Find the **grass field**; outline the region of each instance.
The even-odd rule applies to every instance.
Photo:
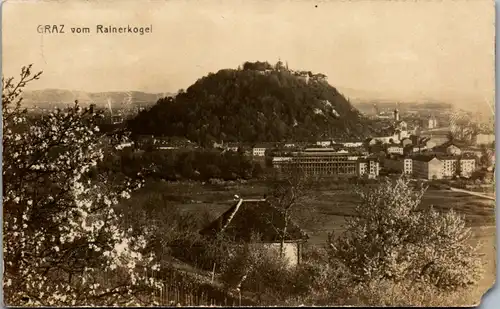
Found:
[[[464,193],[445,190],[429,189],[424,196],[422,207],[434,206],[436,209],[447,210],[452,208],[459,213],[463,214],[474,235],[473,241],[483,243],[482,250],[486,270],[485,275],[474,297],[478,301],[483,294],[494,284],[496,271],[495,222],[494,202]],[[244,198],[262,198],[268,190],[265,184],[257,182],[248,182],[250,183],[224,186],[203,185],[199,183],[176,183],[160,184],[161,189],[167,196],[180,205],[182,210],[208,215],[214,219],[228,209],[234,202],[234,195],[236,194]],[[326,240],[329,232],[340,233],[346,217],[353,215],[354,206],[357,202],[357,198],[349,185],[324,186],[312,192],[302,206],[302,211],[309,214],[309,220],[304,228],[310,236],[309,243],[313,245],[322,245]]]

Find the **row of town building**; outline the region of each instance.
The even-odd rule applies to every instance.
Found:
[[[456,176],[463,177],[470,177],[476,170],[476,158],[472,157],[437,155],[418,155],[412,157],[398,156],[394,156],[386,158],[383,161],[384,169],[401,174],[410,175],[414,178],[423,179],[436,179],[451,178]]]
[[[286,151],[270,153],[272,160],[272,166],[279,170],[283,170],[287,168],[299,168],[308,174],[327,176],[359,176],[371,178],[377,177],[382,169],[388,173],[404,174],[419,179],[439,179],[457,177],[470,177],[478,168],[478,159],[485,155],[491,156],[490,160],[494,166],[494,152],[492,151],[486,154],[477,148],[463,147],[452,142],[448,142],[441,145],[430,148],[420,146],[407,153],[403,151],[404,147],[387,145],[382,155],[373,153],[362,148],[354,148],[350,149],[346,147],[342,149],[336,148],[308,148],[297,151]]]
[[[346,149],[351,150],[363,148],[363,142],[352,141],[340,142],[336,142],[332,140],[326,140],[324,141],[319,141],[315,143],[301,142],[276,143],[270,142],[253,144],[233,142],[214,142],[212,148],[224,151],[231,151],[235,152],[242,151],[246,154],[255,157],[264,157],[272,151],[277,150],[296,151],[312,147],[327,147],[334,148],[338,151],[348,152]],[[200,148],[194,143],[184,138],[160,137],[148,136],[147,135],[135,137],[137,146],[141,148],[150,147],[160,150],[166,150],[188,148]]]
[[[263,143],[252,146],[246,146],[239,143],[214,143],[214,148],[218,148],[224,151],[241,151],[247,155],[268,160],[272,166],[280,170],[292,167],[298,167],[310,174],[327,176],[336,175],[366,176],[370,178],[377,177],[381,169],[393,172],[402,173],[420,178],[443,178],[455,176],[458,169],[460,175],[466,177],[476,170],[476,158],[481,154],[479,150],[463,149],[453,143],[447,143],[430,149],[425,145],[416,146],[407,154],[405,147],[390,144],[385,146],[385,155],[382,159],[379,153],[371,152],[363,142],[346,142],[318,141],[316,147],[307,147],[300,143]],[[158,149],[168,149],[191,148],[194,144],[186,140],[169,140],[155,139],[151,142]],[[412,144],[406,145],[411,148]]]
[[[346,149],[352,150],[358,148],[358,149],[363,148],[363,142],[352,141],[344,142],[337,142],[329,140],[315,142],[317,144],[299,142],[295,143],[290,142],[288,143],[260,143],[253,145],[243,145],[240,143],[214,143],[213,147],[216,148],[228,151],[237,151],[242,150],[248,153],[254,157],[265,157],[269,152],[274,150],[297,151],[313,147],[322,147],[323,150],[330,148],[334,148],[338,151],[348,152]]]
[[[338,152],[332,149],[316,148],[311,148],[300,151],[292,152],[285,156],[276,156],[272,158],[272,166],[279,171],[284,171],[293,169],[300,170],[309,175],[322,176],[355,176],[372,178],[376,178],[379,174],[380,168],[380,164],[378,159],[374,157],[370,157],[366,154],[358,154]]]
[[[376,178],[382,170],[409,175],[414,178],[431,179],[437,179],[448,178],[456,176],[469,177],[477,168],[476,158],[482,154],[478,149],[465,148],[452,142],[445,142],[434,137],[422,137],[417,130],[409,130],[406,121],[400,120],[399,111],[395,109],[390,129],[392,135],[369,138],[363,141],[344,141],[320,140],[315,143],[304,143],[298,142],[249,144],[230,142],[213,143],[212,147],[223,152],[228,151],[239,152],[252,157],[256,160],[264,160],[271,166],[278,170],[299,169],[309,174],[326,177],[331,176],[354,176],[372,178]],[[184,139],[146,137],[139,141],[157,149],[197,148],[196,144]]]
[[[310,175],[327,177],[332,176],[354,176],[372,178],[378,177],[382,168],[388,172],[403,174],[419,179],[436,179],[451,178],[456,176],[463,177],[469,177],[477,170],[476,158],[468,156],[448,155],[437,155],[435,154],[407,156],[399,155],[393,155],[386,158],[380,159],[374,156],[363,154],[341,153],[328,149],[306,149],[302,151],[289,153],[287,156],[276,156],[272,158],[272,166],[279,171],[284,171],[292,169],[298,169]]]

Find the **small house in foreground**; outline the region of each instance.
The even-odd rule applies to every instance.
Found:
[[[220,233],[239,242],[247,243],[251,242],[254,235],[260,235],[258,240],[253,239],[254,244],[266,249],[271,254],[275,254],[279,255],[281,244],[281,239],[280,234],[285,226],[285,218],[278,208],[274,207],[266,200],[257,200],[241,199],[217,219],[200,231],[200,234],[209,237],[215,237]],[[303,243],[307,241],[308,235],[303,231],[293,222],[289,221],[286,234],[284,240],[284,253],[291,267],[300,263],[301,252]]]

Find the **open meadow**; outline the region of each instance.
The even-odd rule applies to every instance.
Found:
[[[455,192],[448,190],[428,189],[423,198],[422,207],[431,207],[445,211],[449,209],[453,209],[464,216],[473,234],[473,242],[482,244],[481,250],[485,267],[485,274],[473,297],[478,300],[495,282],[496,265],[495,230],[495,205],[494,201],[460,192]],[[222,185],[203,184],[198,182],[159,182],[150,187],[162,192],[171,203],[177,205],[182,210],[203,217],[201,221],[206,222],[215,219],[234,204],[235,195],[246,198],[263,198],[269,190],[267,183],[257,181],[251,181],[244,183],[233,183]],[[325,244],[329,232],[333,232],[337,235],[343,231],[343,226],[346,217],[354,215],[354,208],[358,200],[354,192],[354,186],[350,184],[333,184],[318,185],[308,196],[297,211],[300,215],[301,226],[309,235],[308,245],[319,246]]]

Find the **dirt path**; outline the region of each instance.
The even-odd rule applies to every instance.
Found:
[[[476,196],[491,200],[496,201],[495,196],[493,196],[477,192],[467,190],[456,188],[450,187],[450,190],[456,192],[460,192],[465,193]]]

